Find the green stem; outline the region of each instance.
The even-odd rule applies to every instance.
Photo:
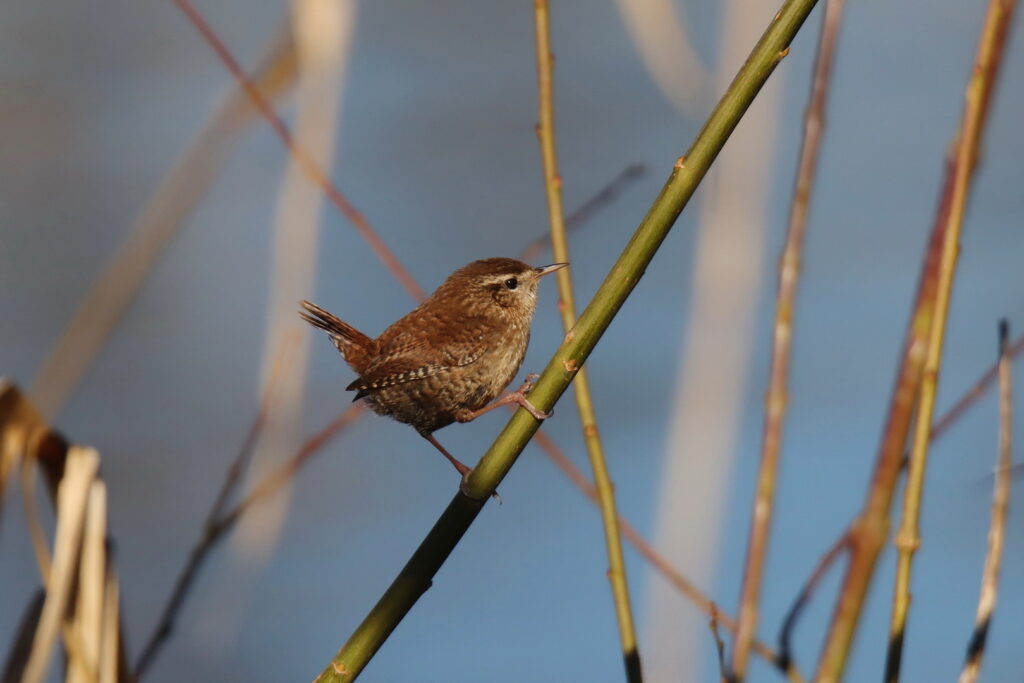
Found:
[[[789,44],[818,0],[786,0],[686,154],[676,162],[666,184],[585,311],[545,369],[529,397],[539,410],[550,410],[569,385],[645,271],[652,258],[748,107],[781,59],[787,54]],[[434,576],[540,425],[526,410],[519,408],[464,484],[465,493],[458,493],[385,594],[318,677],[319,683],[339,683],[354,679],[431,582]]]
[[[631,683],[641,683],[643,677],[633,618],[613,484],[609,475],[585,368],[581,368],[575,380],[574,391],[583,436],[594,477],[598,505],[601,513],[608,558],[607,574],[611,587],[627,680]],[[553,59],[550,43],[548,0],[535,0],[539,122],[537,130],[540,144],[554,260],[566,263],[570,262],[562,199],[562,182],[558,165],[554,114]],[[568,334],[576,323],[576,311],[571,274],[568,268],[556,273],[560,297],[559,308],[564,330]]]

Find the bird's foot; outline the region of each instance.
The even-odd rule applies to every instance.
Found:
[[[515,403],[529,412],[536,420],[543,421],[553,416],[553,411],[545,412],[538,409],[530,402],[524,389],[528,389],[532,384],[528,377],[527,383],[519,388],[503,397],[502,402],[509,403]]]
[[[551,417],[554,412],[544,412],[536,408],[527,398],[527,394],[532,387],[539,375],[531,373],[520,387],[506,394],[483,408],[476,410],[463,409],[455,412],[454,416],[456,421],[462,423],[469,422],[500,406],[514,403],[524,408],[536,419],[542,421]]]
[[[524,383],[514,391],[509,393],[504,399],[511,403],[516,403],[531,413],[532,416],[541,421],[545,420],[553,416],[553,411],[545,412],[538,409],[527,399],[527,395],[539,378],[539,374],[535,373],[531,373],[526,376]]]
[[[526,377],[524,383],[519,387],[518,391],[528,392],[533,386],[539,378],[541,376],[537,373],[529,373]]]

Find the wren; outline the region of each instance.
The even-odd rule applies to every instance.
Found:
[[[503,404],[517,403],[540,421],[550,416],[531,405],[526,395],[537,375],[530,375],[521,387],[494,400],[518,373],[527,349],[540,278],[569,264],[561,263],[537,268],[511,258],[491,258],[473,262],[457,270],[428,298],[374,339],[309,301],[303,301],[300,316],[314,326],[324,329],[358,377],[345,388],[357,392],[353,400],[364,399],[372,411],[412,426],[450,461],[464,479],[472,470],[450,454],[433,435],[435,431],[456,422],[467,422]]]

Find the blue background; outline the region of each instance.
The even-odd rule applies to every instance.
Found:
[[[955,130],[985,2],[850,2],[843,29],[797,314],[790,414],[761,622],[768,640],[814,561],[858,509],[872,464],[949,140]],[[192,139],[230,81],[221,65],[171,2],[39,3],[13,0],[0,7],[0,206],[0,372],[27,386],[88,286],[175,158]],[[269,230],[285,152],[266,124],[249,129],[211,192],[169,250],[58,422],[62,431],[102,452],[129,641],[136,649],[147,635],[255,409],[267,287]],[[334,177],[426,289],[475,258],[514,254],[547,227],[537,145],[532,3],[359,3]],[[270,562],[245,580],[234,582],[224,546],[210,560],[150,681],[310,680],[370,608],[440,513],[454,490],[453,472],[411,429],[370,417],[332,444],[298,476],[285,532]],[[502,485],[503,506],[489,505],[424,596],[367,669],[365,681],[619,681],[622,677],[598,513],[530,446]],[[680,115],[653,85],[612,3],[567,0],[552,7],[561,162],[568,208],[578,205],[629,163],[644,162],[650,171],[572,239],[573,273],[580,302],[592,294],[702,122]],[[589,362],[597,409],[622,513],[645,533],[652,532],[677,360],[690,300],[696,202],[685,214]],[[996,444],[996,405],[989,395],[934,449],[927,485],[904,670],[906,681],[950,680],[959,669],[973,619],[989,517],[990,477]],[[994,360],[996,320],[1002,315],[1024,331],[1021,180],[1024,49],[1012,38],[966,223],[938,403],[946,407]],[[735,609],[759,443],[774,289],[820,8],[779,70],[784,92],[756,335],[716,582],[706,590],[730,612]],[[410,308],[410,300],[338,212],[325,210],[316,300],[373,334]],[[1000,599],[983,674],[985,681],[1021,680],[1024,613],[1022,507],[1012,506]],[[17,494],[6,500],[0,549],[0,642],[8,643],[24,601],[38,581]],[[255,62],[287,8],[275,3],[204,2],[199,6],[245,65]],[[848,681],[877,680],[882,673],[894,557],[884,554],[855,647]],[[305,432],[316,431],[346,406],[351,375],[328,343],[314,339]],[[543,288],[526,370],[541,369],[561,337],[553,282]],[[497,414],[438,434],[449,449],[471,462],[490,442],[504,420]],[[682,1],[699,55],[713,62],[721,17],[715,2]],[[811,671],[837,582],[833,577],[799,629],[798,662]],[[545,428],[588,471],[573,407],[566,401]],[[626,552],[640,622],[651,577],[638,555]],[[217,616],[225,603],[237,609],[224,634]],[[707,636],[704,673],[713,680],[713,645]],[[776,680],[759,662],[751,680]]]

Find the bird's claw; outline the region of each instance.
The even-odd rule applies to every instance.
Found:
[[[536,419],[540,421],[543,421],[553,416],[553,411],[545,412],[538,409],[526,398],[526,396],[520,393],[518,403],[521,407],[525,409]]]
[[[530,391],[539,378],[539,374],[535,373],[529,373],[526,377],[522,385],[513,393],[522,394],[524,395]]]
[[[536,419],[542,421],[547,419],[553,416],[553,411],[545,412],[538,409],[527,399],[527,394],[533,387],[540,375],[536,373],[531,373],[526,376],[524,383],[518,389],[511,393],[511,398],[519,405],[525,409]]]

